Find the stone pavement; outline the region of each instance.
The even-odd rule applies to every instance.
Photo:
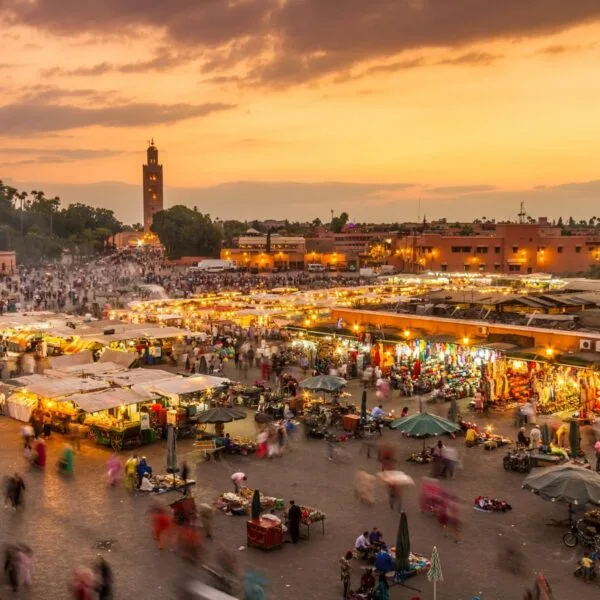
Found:
[[[69,598],[68,585],[73,567],[90,563],[101,552],[115,569],[116,598],[142,598],[149,600],[174,598],[173,583],[181,574],[179,559],[171,551],[160,552],[152,542],[146,512],[150,499],[140,495],[129,496],[123,485],[109,490],[105,483],[105,464],[110,452],[85,442],[76,458],[76,472],[72,481],[59,477],[54,469],[63,440],[56,434],[50,441],[47,473],[27,472],[20,450],[19,423],[0,416],[0,474],[23,471],[27,487],[24,512],[15,514],[9,509],[0,509],[0,542],[21,541],[31,545],[35,554],[34,586],[28,597],[61,600]],[[434,516],[418,511],[416,490],[407,491],[405,501],[413,550],[426,554],[437,544],[445,580],[438,587],[439,599],[468,600],[479,594],[483,600],[520,599],[525,585],[531,585],[536,570],[546,571],[557,600],[576,596],[580,600],[598,596],[598,584],[586,585],[571,575],[581,549],[570,550],[560,542],[564,529],[546,526],[549,517],[563,518],[567,508],[547,502],[519,488],[524,476],[502,470],[503,450],[465,449],[463,437],[454,441],[463,461],[463,469],[446,485],[462,499],[463,536],[458,544],[443,535]],[[383,487],[378,490],[377,503],[370,508],[358,503],[354,496],[352,482],[357,467],[376,472],[378,464],[360,452],[361,442],[348,442],[346,447],[355,461],[351,465],[327,461],[325,442],[318,440],[307,441],[298,436],[284,457],[263,461],[252,457],[234,457],[218,462],[203,462],[194,467],[196,500],[211,502],[219,492],[232,488],[228,477],[237,469],[248,473],[248,483],[270,495],[290,499],[319,508],[328,515],[324,537],[316,526],[309,540],[268,553],[253,549],[236,550],[245,544],[245,519],[217,514],[214,520],[218,542],[236,551],[243,567],[251,567],[267,574],[271,582],[269,598],[306,598],[321,600],[341,597],[338,559],[362,531],[377,525],[390,543],[394,544],[399,518],[388,506]],[[497,555],[507,541],[518,544],[527,557],[524,580],[499,567]],[[482,494],[507,500],[513,507],[511,514],[484,514],[471,509],[472,500]],[[167,459],[163,443],[141,449],[157,472],[163,471]],[[480,424],[492,423],[497,430],[515,435],[507,414],[478,418]],[[403,455],[421,447],[421,442],[404,438],[397,432],[385,431],[383,438],[400,442]],[[421,599],[432,598],[432,587],[423,575],[410,580],[407,584],[421,591]],[[253,418],[227,426],[229,431],[247,434],[254,431]],[[417,411],[417,400],[394,397],[387,405],[399,412],[404,404]],[[402,468],[417,480],[428,473],[428,467],[406,463]],[[391,588],[391,599],[410,598],[417,592],[398,586]],[[177,446],[181,459],[192,447],[186,440]],[[111,539],[112,551],[97,548],[99,543]],[[359,581],[360,565],[355,563],[353,581]],[[448,405],[437,405],[432,409],[444,415]],[[356,399],[360,398],[357,383],[350,384]]]

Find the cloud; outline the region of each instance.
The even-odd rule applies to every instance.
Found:
[[[480,185],[465,185],[449,186],[435,187],[428,190],[430,192],[436,194],[442,194],[444,195],[449,194],[453,195],[458,194],[468,194],[478,192],[486,192],[495,190],[496,186],[482,184]]]
[[[41,84],[30,86],[20,89],[19,102],[36,103],[53,103],[75,99],[88,103],[95,104],[108,104],[117,102],[122,103],[127,101],[122,97],[118,96],[117,92],[113,90],[104,90],[88,88],[74,89],[61,88],[56,86]]]
[[[0,164],[4,166],[19,166],[33,164],[56,164],[86,160],[91,160],[112,157],[123,153],[122,151],[106,149],[91,149],[83,148],[69,149],[65,148],[43,149],[28,147],[12,147],[0,146],[0,157],[4,156],[28,156],[29,158],[17,160],[7,160],[0,158]]]
[[[203,60],[203,69],[210,71],[226,71],[238,65],[246,65],[251,76],[248,82],[280,87],[304,83],[325,76],[337,75],[364,63],[386,63],[405,52],[429,49],[459,49],[498,39],[534,38],[558,33],[579,25],[600,20],[600,2],[594,0],[504,0],[497,2],[470,0],[344,0],[342,10],[339,0],[175,0],[169,2],[149,1],[141,8],[138,0],[109,0],[83,3],[78,0],[4,0],[0,5],[0,17],[9,23],[28,26],[59,36],[102,38],[117,35],[138,35],[143,32],[150,43],[192,53]],[[486,64],[483,56],[469,52],[449,62],[462,60],[461,64]]]
[[[59,104],[50,104],[36,99],[0,106],[0,130],[4,136],[14,136],[68,130],[91,126],[114,127],[133,127],[174,123],[185,120],[206,116],[212,113],[233,109],[235,105],[220,103],[207,103],[198,105],[181,103],[175,104],[130,103],[93,108]]]
[[[451,57],[443,59],[438,62],[439,65],[464,66],[489,66],[503,57],[500,55],[495,55],[490,53],[477,51],[471,51],[455,57]]]
[[[58,67],[47,68],[41,71],[42,75],[49,77],[58,76],[74,76],[81,77],[102,75],[114,72],[125,74],[129,74],[153,72],[163,72],[180,66],[194,59],[193,56],[187,53],[173,53],[165,49],[158,49],[155,56],[151,59],[121,64],[115,64],[107,62],[98,63],[90,66],[83,66],[68,70]]]

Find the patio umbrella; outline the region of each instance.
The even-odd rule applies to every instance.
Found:
[[[313,391],[336,392],[342,389],[348,382],[343,378],[329,375],[322,375],[308,378],[300,382],[299,387],[305,389]]]
[[[396,570],[399,572],[405,572],[409,571],[410,567],[409,557],[410,553],[410,541],[408,525],[406,513],[402,511],[400,520],[396,543]]]
[[[392,424],[391,427],[409,435],[417,437],[424,437],[435,436],[443,434],[452,434],[459,430],[459,426],[451,421],[429,413],[424,412],[395,420]]]
[[[585,505],[589,503],[600,505],[600,475],[590,470],[569,464],[552,467],[548,467],[532,473],[524,480],[522,487],[529,490],[547,500],[579,505]]]
[[[443,576],[441,568],[441,564],[438,552],[436,547],[434,545],[432,552],[431,561],[431,565],[429,570],[427,574],[427,579],[433,583],[434,587],[434,592],[433,596],[434,600],[437,598],[437,594],[436,585],[438,581],[443,581]]]
[[[366,390],[363,390],[362,394],[361,403],[361,424],[365,424],[367,420],[367,394]]]
[[[254,491],[251,508],[251,515],[253,520],[259,519],[261,511],[260,494],[259,490],[255,489]]]
[[[233,421],[245,419],[247,415],[244,411],[234,408],[216,407],[218,408],[211,409],[198,413],[196,417],[197,422],[211,424],[231,422]]]
[[[175,427],[171,425],[168,426],[167,441],[167,473],[175,473],[178,471],[177,462],[177,457],[176,436]]]
[[[550,435],[550,431],[549,427],[547,423],[544,423],[541,429],[541,433],[542,445],[546,447],[550,445],[551,436]]]
[[[575,459],[580,453],[580,444],[581,440],[580,431],[580,427],[578,423],[573,420],[570,424],[569,436],[569,440],[571,451],[571,456]]]

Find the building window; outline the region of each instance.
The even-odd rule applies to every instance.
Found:
[[[544,252],[546,250],[545,246],[538,246],[537,249],[538,252]]]
[[[486,265],[484,264],[480,264],[479,267],[479,271],[481,272],[485,272],[486,270]]]
[[[521,268],[521,265],[511,265],[513,264],[509,265],[509,272],[520,272]]]
[[[464,270],[465,272],[469,272],[470,270],[470,266],[469,264],[465,264],[464,266]]]
[[[558,246],[557,249],[557,253],[562,254],[564,250],[564,247],[562,246]]]
[[[452,246],[454,247],[451,247],[451,252],[454,253],[460,253],[461,251],[461,247],[456,246]]]
[[[488,247],[477,247],[476,249],[476,253],[479,254],[487,254],[488,252]]]
[[[577,253],[581,253],[581,246],[576,246],[575,248],[575,252]]]
[[[512,252],[513,254],[517,254],[519,251],[519,247],[517,246],[513,246],[512,248]]]
[[[447,264],[442,264],[441,267],[441,271],[443,272],[447,272],[448,266]]]
[[[495,254],[500,254],[501,252],[501,247],[496,246],[494,249]]]
[[[494,266],[494,271],[496,272],[500,272],[501,270],[501,265],[497,263]]]

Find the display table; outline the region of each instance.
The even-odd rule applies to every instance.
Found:
[[[268,550],[281,547],[283,543],[283,532],[281,524],[267,519],[260,518],[255,520],[249,520],[247,523],[247,545],[250,547],[256,547],[264,550]]]
[[[315,522],[311,521],[307,521],[301,520],[301,525],[307,528],[307,539],[310,539],[310,530],[311,526],[315,526],[319,523],[321,523],[322,530],[322,534],[324,537],[325,533],[325,518]]]
[[[358,415],[348,414],[343,416],[343,427],[345,431],[356,432],[358,428],[360,421],[360,416]]]

